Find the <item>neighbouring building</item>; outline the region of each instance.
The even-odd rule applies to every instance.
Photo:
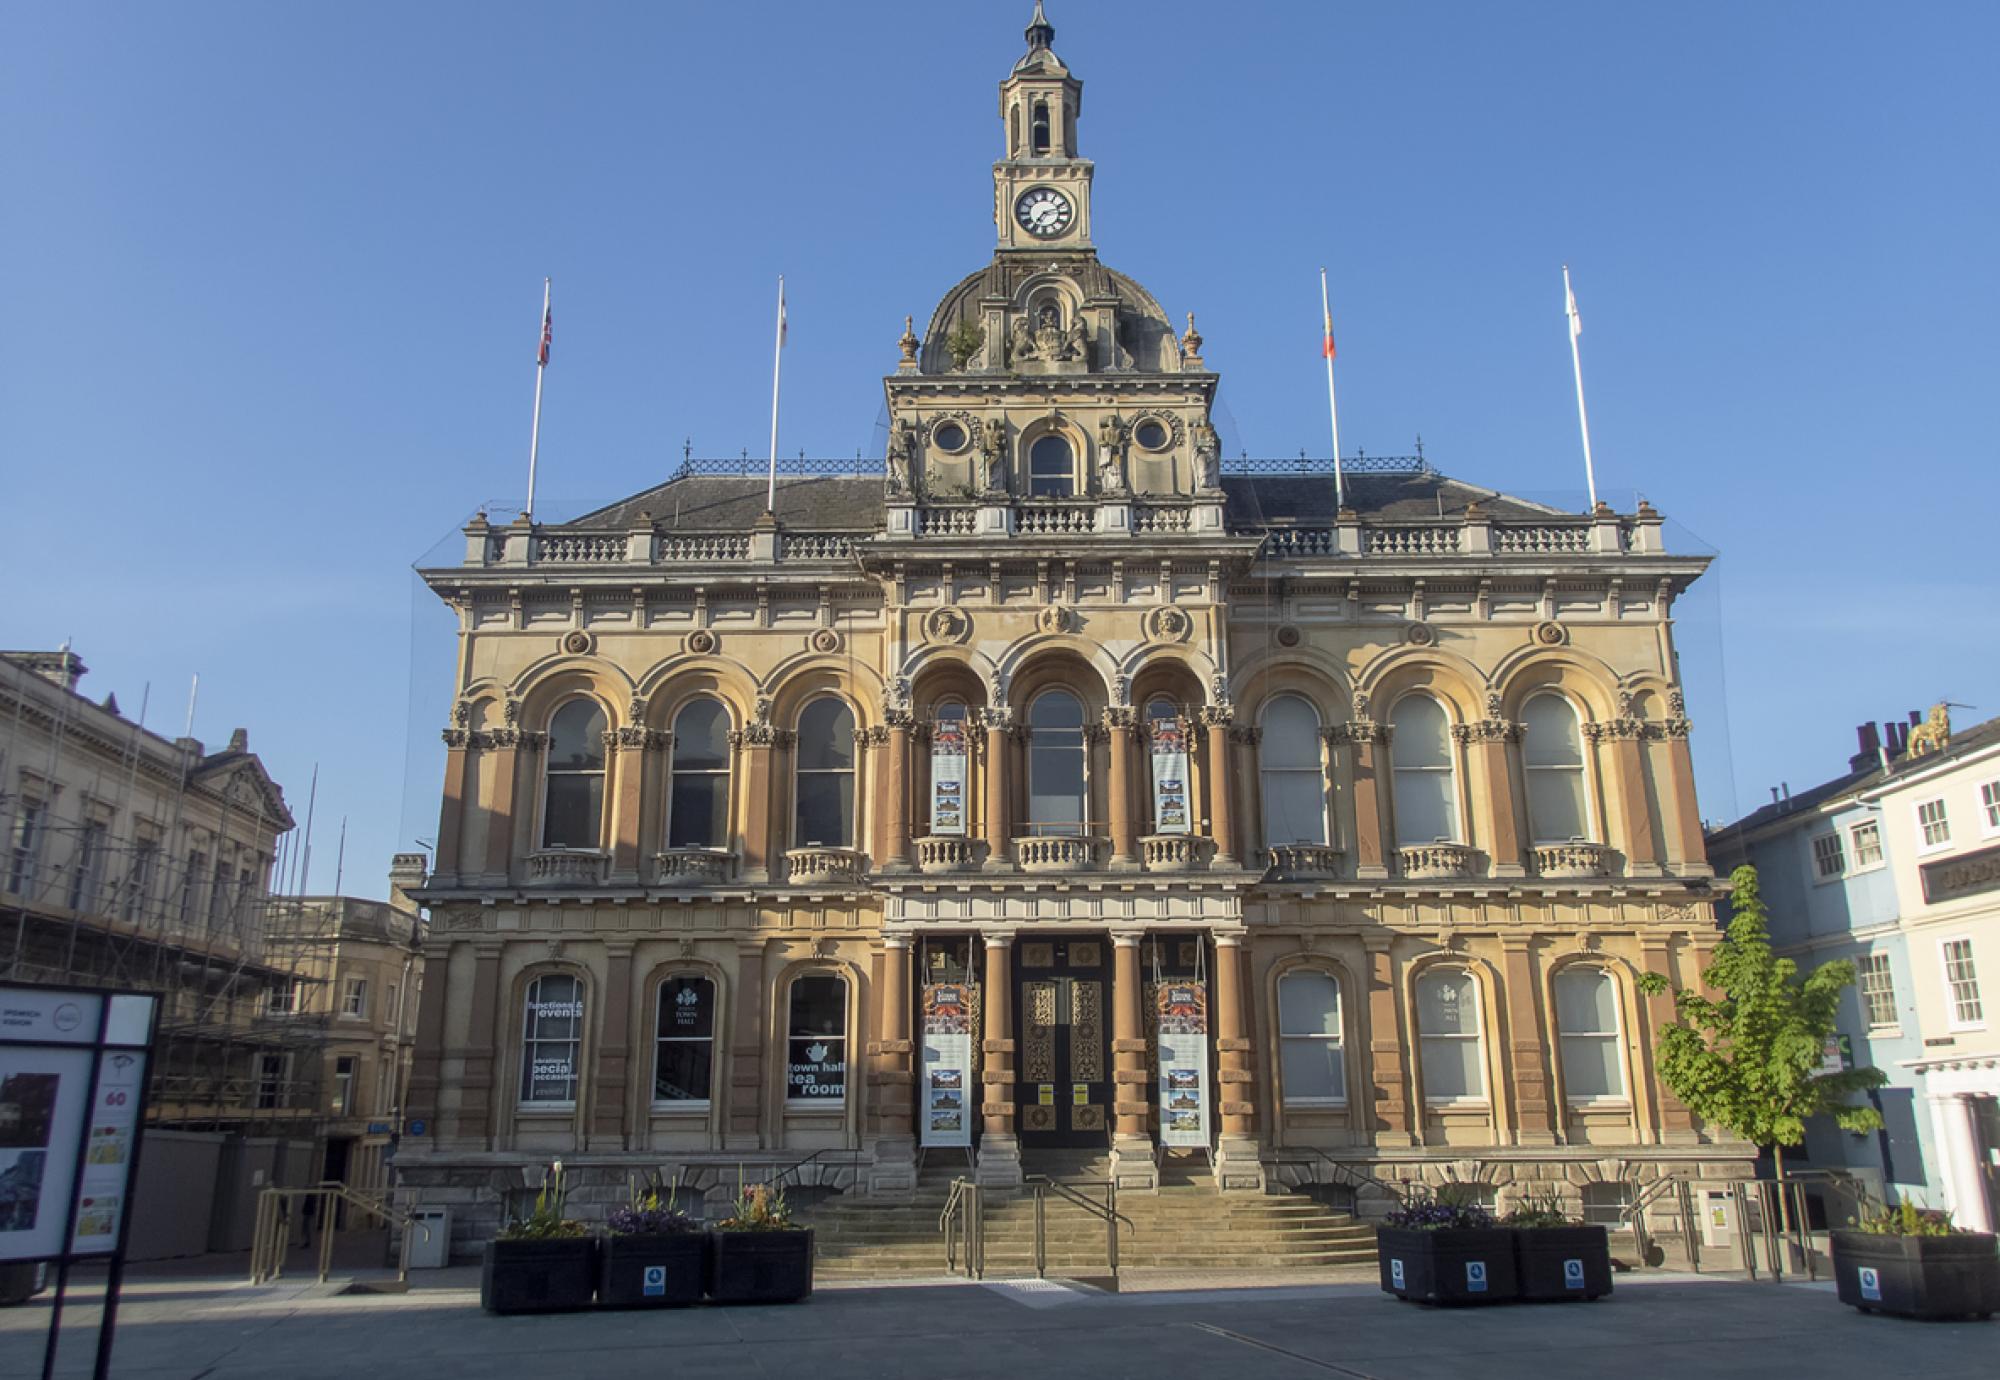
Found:
[[[971,1155],[980,1180],[1003,1187],[1064,1152],[1097,1151],[1127,1189],[1157,1183],[1162,1154],[1212,1157],[1224,1189],[1348,1182],[1473,1179],[1506,1201],[1532,1186],[1601,1208],[1669,1170],[1718,1179],[1746,1173],[1753,1151],[1700,1125],[1659,1083],[1648,1054],[1671,1005],[1636,990],[1643,971],[1691,982],[1718,938],[1674,648],[1673,605],[1707,561],[1665,550],[1657,511],[1565,513],[1443,476],[1425,460],[1347,462],[1342,503],[1331,463],[1224,461],[1210,415],[1217,384],[1191,316],[1180,330],[1149,290],[1099,260],[1076,79],[1038,6],[1024,54],[1000,84],[995,252],[904,333],[886,388],[889,438],[879,467],[786,465],[769,512],[763,473],[691,460],[658,487],[565,524],[471,522],[462,563],[423,572],[461,622],[437,856],[418,898],[432,914],[401,1180],[419,1200],[455,1204],[466,1243],[499,1211],[492,1190],[560,1156],[585,1206],[661,1164],[758,1173],[820,1152],[854,1168],[840,1186],[883,1196],[911,1192],[922,1154]]]

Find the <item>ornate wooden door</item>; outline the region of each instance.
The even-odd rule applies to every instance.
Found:
[[[1097,1147],[1109,1144],[1111,1083],[1107,1018],[1110,973],[1109,944],[1100,938],[1023,939],[1017,946],[1016,1030],[1017,1034],[1017,1124],[1023,1148]]]

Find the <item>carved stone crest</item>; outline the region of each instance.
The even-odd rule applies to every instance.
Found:
[[[1161,607],[1150,610],[1143,621],[1148,635],[1152,640],[1160,642],[1178,642],[1184,640],[1192,630],[1192,621],[1186,613],[1175,607]]]
[[[1279,647],[1290,648],[1298,646],[1302,639],[1302,634],[1296,626],[1290,625],[1282,625],[1275,630],[1274,639]]]
[[[962,642],[971,632],[971,620],[961,609],[954,607],[941,607],[930,611],[924,618],[922,628],[926,640],[934,643],[951,644]]]
[[[713,632],[703,629],[688,633],[684,644],[688,653],[696,655],[707,655],[717,651],[718,639]]]
[[[1554,620],[1544,620],[1534,625],[1533,638],[1537,644],[1545,646],[1561,646],[1569,640],[1567,630],[1561,623]]]
[[[1437,639],[1436,631],[1428,624],[1419,622],[1409,625],[1405,630],[1405,639],[1408,644],[1413,646],[1426,647],[1434,645]]]
[[[810,644],[813,651],[821,653],[836,653],[842,645],[840,634],[830,629],[819,629],[812,634]]]
[[[563,635],[560,645],[563,652],[570,655],[587,655],[593,650],[595,639],[590,633],[582,630],[573,630]]]
[[[1075,617],[1071,609],[1061,605],[1051,605],[1041,611],[1037,619],[1037,626],[1044,634],[1061,634],[1071,631],[1075,623]]]

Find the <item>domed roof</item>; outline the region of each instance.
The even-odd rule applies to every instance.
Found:
[[[1121,372],[1180,373],[1183,355],[1168,315],[1154,296],[1135,280],[1104,265],[1091,252],[1068,255],[1024,257],[1002,256],[966,277],[944,295],[932,315],[923,337],[920,366],[923,375],[954,373],[954,363],[945,339],[962,322],[980,322],[982,302],[1004,298],[1011,313],[1026,314],[1035,296],[1052,290],[1075,306],[1116,303]]]

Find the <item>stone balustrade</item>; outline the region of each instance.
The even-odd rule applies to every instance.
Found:
[[[1193,835],[1146,835],[1139,840],[1143,868],[1148,871],[1173,873],[1199,870],[1207,866],[1212,855],[1212,843],[1208,839]]]
[[[1477,851],[1465,845],[1453,843],[1433,843],[1401,847],[1398,851],[1401,876],[1407,880],[1418,881],[1467,879],[1476,875]]]
[[[1536,846],[1532,849],[1534,870],[1538,876],[1550,880],[1595,878],[1610,875],[1613,850],[1605,845],[1591,842],[1573,841],[1568,843]]]
[[[1344,868],[1344,853],[1340,850],[1326,845],[1306,843],[1295,843],[1271,847],[1265,851],[1267,864],[1275,879],[1300,881],[1333,879],[1341,875]]]
[[[658,884],[665,886],[710,886],[726,884],[733,867],[734,855],[727,850],[707,848],[680,848],[667,850],[654,854],[655,874]]]
[[[1029,873],[1053,873],[1095,869],[1105,840],[1089,836],[1033,836],[1015,838],[1013,843],[1016,862],[1021,871]]]
[[[928,876],[978,870],[985,850],[982,841],[962,836],[932,835],[914,840],[917,869]]]
[[[787,880],[793,884],[829,883],[846,885],[859,884],[863,876],[865,860],[863,853],[852,849],[814,846],[788,850],[785,855]]]
[[[527,883],[532,886],[549,887],[578,887],[603,885],[607,874],[610,860],[608,854],[598,850],[568,849],[541,849],[527,855]]]

